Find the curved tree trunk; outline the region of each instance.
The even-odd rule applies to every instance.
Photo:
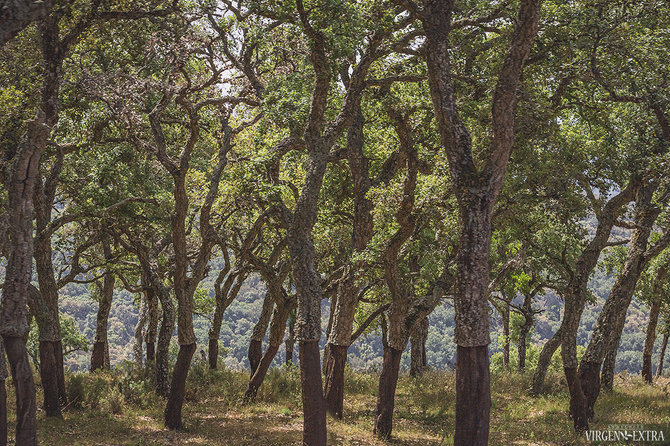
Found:
[[[244,397],[244,401],[247,402],[254,400],[257,392],[261,385],[284,338],[286,329],[286,325],[291,309],[291,303],[286,301],[282,302],[279,297],[273,313],[269,338],[268,347],[259,364],[249,382]]]
[[[250,366],[250,376],[252,378],[262,358],[262,343],[267,331],[273,311],[274,302],[270,293],[266,293],[264,300],[263,305],[259,319],[253,329],[248,351],[248,358]]]
[[[417,377],[422,375],[426,366],[426,353],[425,346],[428,333],[429,324],[428,317],[426,317],[417,324],[410,337],[411,347],[410,377],[411,376]]]
[[[561,348],[561,354],[564,371],[570,394],[570,413],[573,420],[573,424],[576,432],[583,432],[588,430],[588,419],[586,409],[586,399],[577,370],[576,341],[578,326],[584,306],[576,296],[572,296],[572,298],[566,298],[564,317],[562,326],[566,328],[562,338]]]
[[[178,430],[182,429],[182,410],[185,393],[185,388],[188,372],[193,355],[196,349],[196,343],[181,345],[173,372],[165,413],[165,424],[167,428]]]
[[[551,363],[551,359],[558,348],[561,344],[562,340],[562,325],[557,331],[544,345],[540,352],[536,369],[533,375],[532,388],[532,393],[535,395],[539,395],[544,392],[544,383],[548,369]]]
[[[379,382],[378,396],[375,414],[374,434],[381,438],[390,438],[392,431],[393,413],[394,409],[395,391],[396,391],[402,351],[389,346],[384,347],[384,356],[381,374]]]
[[[662,208],[652,205],[653,195],[658,186],[656,182],[644,184],[637,193],[634,218],[635,228],[628,246],[626,258],[623,267],[619,273],[595,325],[589,344],[579,366],[579,376],[586,401],[586,411],[589,418],[594,417],[594,407],[600,391],[600,370],[613,336],[619,336],[624,327],[627,310],[630,305],[638,280],[647,263],[654,257],[663,250],[663,244],[668,244],[662,239],[651,248],[647,249],[648,240],[654,223]],[[655,285],[655,292],[659,294],[667,272],[667,267],[661,267],[658,272]]]
[[[641,372],[646,382],[651,383],[653,382],[652,366],[652,359],[653,349],[656,337],[656,329],[662,301],[662,295],[658,295],[652,303],[649,315],[649,321],[647,326],[646,335],[643,351],[642,372]]]
[[[662,376],[665,355],[668,343],[669,335],[668,331],[666,331],[663,336],[663,339],[659,355],[656,373],[657,378]]]

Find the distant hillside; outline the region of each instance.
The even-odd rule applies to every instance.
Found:
[[[226,310],[220,340],[225,353],[224,363],[231,369],[247,368],[247,351],[250,335],[261,309],[265,290],[263,282],[256,276],[250,276],[244,284],[236,301]],[[137,322],[138,307],[130,293],[116,290],[109,323],[110,356],[113,365],[125,360],[131,360],[134,329]],[[426,347],[428,365],[438,369],[454,368],[456,347],[453,342],[454,312],[452,302],[446,301],[430,315],[430,327]],[[647,308],[635,300],[629,309],[617,359],[617,371],[626,370],[631,373],[639,373],[641,366],[641,356],[647,320]],[[87,286],[73,284],[66,288],[61,298],[62,313],[73,316],[83,334],[92,341],[95,331],[97,304],[90,299]],[[539,347],[556,331],[560,323],[563,303],[553,292],[538,298],[533,307],[545,310],[537,318],[537,322],[531,336],[531,342]],[[348,362],[353,368],[361,370],[380,368],[382,359],[382,344],[378,330],[361,338],[349,348]],[[614,279],[598,271],[591,283],[591,289],[598,298],[596,302],[588,305],[584,312],[578,335],[578,344],[585,346]],[[199,348],[206,351],[207,336],[209,328],[209,318],[196,316],[194,322]],[[502,330],[498,313],[492,312],[492,343],[489,350],[492,355],[501,351],[500,340]],[[88,369],[90,360],[89,353],[75,352],[66,357],[67,365],[73,370]],[[322,306],[324,331],[327,324],[329,302],[325,299]],[[284,362],[285,354],[283,344],[274,362]],[[202,283],[205,289],[211,289],[214,273]],[[409,354],[404,354],[402,361],[404,367],[409,367]],[[514,318],[512,318],[512,338],[514,342]],[[325,333],[321,341],[325,344]]]

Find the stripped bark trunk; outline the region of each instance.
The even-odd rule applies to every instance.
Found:
[[[397,385],[402,350],[397,350],[390,346],[384,347],[384,358],[379,382],[379,386],[377,402],[375,414],[375,423],[373,433],[381,438],[390,438],[392,431],[392,424],[394,407],[395,393]]]
[[[661,377],[663,372],[664,360],[670,334],[666,331],[663,336],[663,339],[660,350],[659,355],[656,372],[656,377]]]
[[[458,350],[456,373],[457,381],[455,446],[475,446],[488,444],[490,402],[489,375],[482,367],[488,367],[489,322],[488,311],[489,257],[491,237],[491,220],[492,210],[500,190],[514,141],[514,122],[517,90],[525,62],[538,29],[540,1],[524,0],[519,3],[517,27],[497,77],[497,84],[492,96],[491,120],[492,140],[481,172],[473,156],[471,136],[459,113],[455,90],[452,82],[450,34],[454,2],[424,0],[423,7],[419,13],[426,35],[426,58],[430,91],[442,144],[447,153],[452,181],[458,202],[460,221],[460,244],[457,259],[457,274],[454,300],[456,313],[455,337]],[[474,372],[481,380],[469,379]]]

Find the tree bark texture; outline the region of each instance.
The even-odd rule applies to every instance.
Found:
[[[553,356],[556,351],[561,344],[562,328],[561,326],[557,331],[544,345],[540,352],[536,369],[533,375],[532,388],[532,393],[535,395],[541,395],[544,391],[544,386],[545,378]]]
[[[649,321],[647,326],[644,346],[643,350],[642,375],[647,383],[653,383],[652,366],[652,359],[653,349],[656,338],[656,329],[663,297],[661,294],[657,294],[652,302],[649,314]],[[657,282],[659,281],[664,282],[664,277],[662,280],[657,276]]]
[[[7,363],[3,341],[0,338],[0,446],[7,446],[7,440],[8,426],[7,421],[7,401],[6,380],[8,376]]]
[[[426,367],[426,351],[425,346],[428,333],[429,324],[428,317],[424,317],[415,327],[410,337],[411,347],[410,376],[418,377],[422,375]]]
[[[151,286],[144,290],[147,301],[147,328],[145,333],[146,361],[147,365],[155,366],[155,355],[156,341],[158,329],[159,314],[158,301],[155,291]]]
[[[392,429],[395,394],[396,391],[402,351],[389,346],[384,347],[384,357],[380,379],[375,416],[374,434],[381,438],[387,439],[391,437]]]
[[[262,357],[262,343],[265,337],[273,313],[274,301],[270,293],[266,293],[263,303],[260,317],[253,329],[248,351],[248,358],[250,366],[250,375],[252,378]]]

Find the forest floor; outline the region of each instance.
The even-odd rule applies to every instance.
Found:
[[[40,445],[59,445],[299,445],[301,440],[302,414],[300,409],[299,372],[294,369],[271,370],[254,404],[242,405],[241,400],[248,375],[227,370],[210,372],[202,364],[192,368],[183,414],[185,432],[170,432],[162,426],[162,400],[154,395],[147,380],[127,372],[70,375],[68,380],[71,403],[64,413],[64,420],[46,419],[40,409],[38,416]],[[377,375],[347,372],[344,421],[328,418],[328,445],[451,445],[454,426],[454,374],[446,372],[429,372],[419,379],[401,376],[396,399],[393,438],[389,441],[378,440],[371,434],[376,397]],[[530,374],[496,373],[492,375],[491,445],[557,445],[588,444],[585,437],[574,434],[567,411],[568,397],[564,380],[556,373],[549,375],[547,381],[548,393],[540,397],[529,395]],[[592,429],[606,429],[609,424],[670,424],[670,378],[661,378],[652,386],[645,385],[638,377],[618,375],[613,392],[603,394],[597,404]],[[9,388],[10,438],[13,434],[13,393]]]

